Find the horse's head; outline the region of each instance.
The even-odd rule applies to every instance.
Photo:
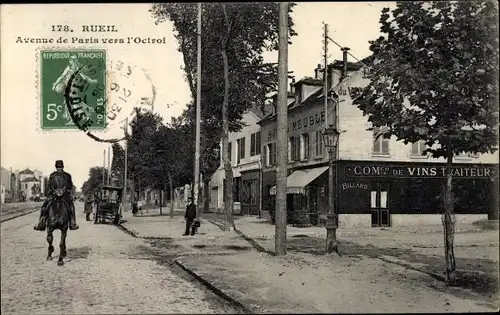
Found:
[[[59,199],[60,198],[65,194],[66,190],[66,188],[64,187],[62,188],[58,188],[54,189],[54,193],[55,197]]]

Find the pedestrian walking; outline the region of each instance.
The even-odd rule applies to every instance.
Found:
[[[196,217],[196,207],[193,203],[192,201],[193,201],[191,197],[188,198],[188,203],[186,207],[185,217],[186,221],[186,225],[185,232],[183,235],[186,236],[190,234],[190,228],[191,230],[191,235],[194,235],[196,229],[193,223]]]

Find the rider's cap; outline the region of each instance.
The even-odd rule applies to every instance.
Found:
[[[55,167],[58,168],[64,168],[64,164],[62,160],[57,160],[55,163]]]

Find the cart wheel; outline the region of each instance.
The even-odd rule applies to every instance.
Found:
[[[113,221],[113,222],[115,225],[119,225],[120,221],[120,215],[115,215],[115,217]]]

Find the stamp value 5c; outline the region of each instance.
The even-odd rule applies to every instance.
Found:
[[[69,108],[91,122],[86,124],[92,129],[104,129],[106,125],[106,102],[107,98],[106,87],[106,51],[101,49],[77,49],[73,50],[44,50],[40,52],[40,71],[41,129],[79,129],[72,119]],[[71,78],[78,75],[78,89],[86,92],[84,99],[71,99],[71,104],[66,103],[65,93]]]

